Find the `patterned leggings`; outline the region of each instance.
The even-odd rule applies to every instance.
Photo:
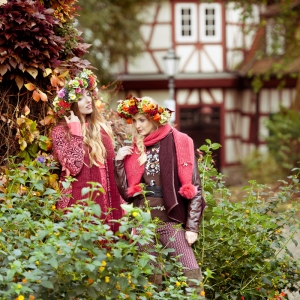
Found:
[[[178,223],[172,222],[165,222],[163,226],[158,226],[156,232],[159,236],[159,240],[163,247],[167,249],[171,248],[174,249],[174,252],[169,252],[170,255],[175,256],[181,255],[180,256],[177,261],[181,262],[185,270],[188,269],[195,269],[199,268],[199,267],[192,249],[187,242],[185,236],[185,232],[183,228],[178,227]],[[157,256],[157,254],[150,250],[154,248],[154,244],[143,245],[139,245],[140,249],[152,255]],[[170,240],[170,238],[174,238],[174,241]],[[174,225],[177,225],[175,229]]]

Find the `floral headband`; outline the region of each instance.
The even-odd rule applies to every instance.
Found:
[[[161,123],[159,124],[164,125],[168,123],[171,117],[172,111],[170,109],[162,107],[157,104],[153,103],[153,99],[149,97],[145,97],[139,98],[128,95],[125,100],[118,100],[119,103],[117,107],[117,112],[120,117],[125,119],[127,124],[131,124],[133,116],[138,113],[147,115],[147,118],[151,119],[156,122]]]
[[[72,103],[77,102],[81,99],[83,94],[85,90],[88,90],[93,100],[97,101],[99,98],[98,93],[97,82],[98,80],[91,70],[85,69],[73,79],[69,80],[61,90],[57,94],[53,102],[54,111],[58,116],[62,117],[71,107]]]

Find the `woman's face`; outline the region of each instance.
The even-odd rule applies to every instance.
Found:
[[[135,127],[138,133],[143,136],[146,136],[153,132],[157,129],[153,123],[149,120],[147,118],[144,114],[139,114],[138,112],[133,118],[133,124]]]
[[[85,117],[87,115],[92,113],[93,112],[92,99],[88,92],[88,91],[84,90],[82,98],[78,101],[78,108],[80,113]]]

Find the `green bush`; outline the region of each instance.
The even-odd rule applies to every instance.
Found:
[[[222,174],[218,174],[214,167],[211,157],[212,151],[218,148],[220,144],[213,144],[207,139],[208,144],[199,149],[207,154],[199,160],[199,167],[206,200],[208,204],[201,227],[202,234],[194,246],[198,260],[206,272],[205,282],[206,286],[206,298],[211,299],[271,299],[283,297],[282,289],[295,287],[299,281],[299,274],[300,266],[299,262],[287,248],[289,242],[297,243],[294,237],[299,228],[299,222],[297,218],[298,202],[294,195],[299,195],[299,169],[294,169],[298,174],[289,177],[287,182],[282,180],[280,189],[274,192],[265,185],[258,184],[253,180],[249,181],[249,185],[244,187],[245,196],[237,202],[230,201],[231,195],[229,190],[225,187]]]
[[[61,194],[54,183],[57,177],[54,172],[56,168],[49,157],[43,156],[29,163],[17,164],[12,160],[1,179],[0,193],[0,299],[15,299],[19,300],[30,299],[136,299],[199,299],[195,294],[189,297],[185,295],[186,279],[183,275],[181,267],[175,260],[167,257],[169,249],[163,249],[157,244],[157,249],[160,253],[159,261],[163,262],[164,288],[161,292],[156,286],[148,281],[148,276],[156,272],[152,263],[155,258],[144,252],[139,251],[137,243],[144,244],[156,240],[154,232],[157,225],[151,221],[150,214],[128,205],[123,205],[123,209],[128,213],[119,221],[120,225],[119,231],[114,234],[97,216],[101,214],[99,205],[93,203],[90,199],[85,199],[87,206],[77,205],[68,209],[68,214],[56,209],[55,203]],[[101,187],[94,183],[92,190],[102,191]],[[82,192],[86,196],[91,188],[84,188]],[[138,235],[132,233],[132,228],[136,228]]]
[[[300,112],[287,108],[281,107],[280,111],[267,120],[266,126],[270,133],[269,137],[266,138],[267,144],[271,153],[279,166],[288,174],[293,167],[300,161]]]
[[[268,153],[262,153],[256,150],[248,156],[242,162],[243,170],[243,174],[246,180],[254,180],[258,183],[263,184],[270,184],[274,183],[285,176],[286,172],[283,172],[282,168],[278,164],[273,156]]]

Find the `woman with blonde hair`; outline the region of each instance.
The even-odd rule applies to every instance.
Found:
[[[142,196],[142,183],[148,193],[146,195],[152,218],[158,218],[164,225],[157,227],[160,242],[165,247],[175,249],[171,254],[178,257],[184,268],[184,273],[188,279],[189,286],[195,288],[199,293],[201,288],[195,285],[194,279],[201,281],[201,271],[195,258],[191,245],[197,240],[200,221],[206,204],[202,195],[201,183],[194,151],[194,144],[191,138],[177,130],[168,124],[172,112],[168,109],[158,105],[151,97],[136,98],[131,95],[124,100],[120,100],[117,109],[119,116],[125,119],[127,123],[132,123],[132,135],[133,145],[120,148],[117,153],[115,160],[115,178],[120,194],[124,200],[141,208],[145,207],[145,200]],[[159,285],[162,279],[161,275],[157,274],[151,279]],[[182,224],[181,229],[175,225]]]
[[[91,70],[85,69],[77,75],[74,79],[70,79],[58,93],[53,103],[55,113],[59,119],[58,123],[52,130],[51,134],[54,153],[62,167],[61,178],[60,178],[63,191],[61,199],[57,202],[57,208],[63,209],[77,203],[84,204],[83,199],[87,198],[87,195],[82,196],[81,192],[82,188],[90,186],[90,182],[95,182],[100,184],[104,189],[105,193],[97,192],[90,195],[91,199],[100,205],[102,213],[101,218],[115,230],[114,223],[110,223],[111,219],[117,220],[122,216],[121,201],[114,179],[114,173],[113,160],[115,156],[114,147],[114,139],[112,130],[96,107],[96,101],[99,101],[97,86],[97,79]],[[71,176],[77,179],[71,182],[70,188],[64,189],[62,184],[66,176]]]

